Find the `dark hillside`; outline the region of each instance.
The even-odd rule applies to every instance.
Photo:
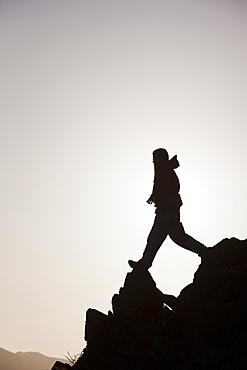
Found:
[[[148,271],[138,268],[127,274],[123,288],[112,299],[112,311],[106,315],[92,308],[87,311],[85,334],[87,345],[82,355],[73,367],[73,370],[123,370],[127,369],[140,370],[198,370],[246,370],[247,364],[247,240],[243,241],[234,238],[223,240],[208,251],[201,264],[195,274],[193,282],[182,290],[178,298],[167,295],[158,290],[154,281]],[[52,370],[66,368],[60,363],[56,363]]]

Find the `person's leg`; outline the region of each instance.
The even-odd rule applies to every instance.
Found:
[[[169,228],[167,226],[167,221],[168,217],[163,214],[157,214],[155,218],[154,223],[150,232],[147,240],[147,244],[143,254],[142,258],[137,262],[130,260],[128,261],[129,265],[133,268],[138,267],[136,266],[147,268],[151,267],[156,254],[166,237],[167,237]]]
[[[154,259],[159,249],[166,238],[170,234],[170,230],[172,230],[179,222],[180,218],[179,211],[171,211],[163,213],[157,213],[154,223],[147,240],[147,244],[143,254],[142,261],[149,264],[151,266]]]
[[[185,249],[186,249],[198,254],[200,256],[202,256],[205,251],[207,250],[206,246],[196,240],[187,234],[186,234],[184,229],[182,223],[178,220],[177,224],[173,227],[169,233],[170,238],[177,244]]]
[[[168,219],[167,215],[165,214],[157,214],[155,218],[153,226],[150,232],[147,240],[147,244],[145,249],[141,261],[140,259],[141,263],[148,264],[146,265],[151,266],[154,259],[159,249],[166,238],[167,237],[169,228],[167,223]]]

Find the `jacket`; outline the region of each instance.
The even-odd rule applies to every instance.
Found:
[[[156,209],[156,213],[179,210],[182,205],[182,201],[179,193],[180,189],[180,185],[179,180],[174,170],[174,169],[179,167],[179,163],[175,155],[171,160],[167,161],[154,162],[154,168],[155,172],[154,179],[153,191],[151,197],[152,201],[155,203]]]

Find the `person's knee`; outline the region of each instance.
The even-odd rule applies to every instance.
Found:
[[[169,235],[172,240],[176,243],[178,244],[180,241],[184,241],[183,240],[186,235],[182,224],[180,223],[174,227],[170,232]]]
[[[173,233],[175,234],[169,234],[170,237],[173,242],[177,244],[181,244],[183,241],[183,235],[177,234]]]

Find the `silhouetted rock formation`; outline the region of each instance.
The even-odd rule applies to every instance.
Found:
[[[210,370],[238,370],[247,368],[247,240],[243,241],[233,239],[225,239],[214,247],[209,249],[194,277],[193,283],[182,290],[178,298],[161,293],[157,288],[155,283],[148,271],[136,269],[127,274],[124,286],[112,299],[113,313],[104,314],[96,310],[91,309],[87,311],[85,335],[87,346],[82,355],[74,366],[72,370],[123,370],[128,369],[167,370],[193,370],[201,369]]]

